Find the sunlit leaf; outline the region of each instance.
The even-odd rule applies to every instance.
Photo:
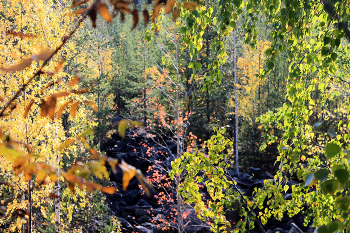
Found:
[[[57,104],[57,100],[56,98],[52,98],[52,96],[49,100],[47,105],[48,109],[47,109],[49,117],[52,119],[50,120],[54,120],[56,106]]]
[[[50,172],[49,177],[53,183],[57,183],[58,179],[58,177],[56,173],[51,173]]]
[[[90,135],[94,135],[94,130],[92,129],[87,129],[89,130],[85,130],[80,136],[85,137]]]
[[[80,104],[80,101],[76,101],[76,102],[72,104],[70,111],[70,116],[73,118],[75,118],[76,114]]]
[[[144,25],[144,27],[146,27],[148,23],[150,18],[149,15],[148,11],[145,9],[143,11]]]
[[[99,2],[97,6],[97,9],[100,15],[101,15],[103,19],[110,23],[112,23],[112,18],[108,10],[108,7],[106,3],[100,2]]]
[[[48,59],[53,55],[55,51],[45,50],[43,52],[42,50],[39,54],[35,55],[32,55],[31,58],[33,60],[40,61],[44,61]]]
[[[32,62],[32,59],[30,58],[26,58],[28,59],[25,59],[20,63],[10,67],[6,68],[4,67],[0,68],[2,70],[8,72],[13,72],[20,71],[30,66]]]
[[[166,14],[170,13],[174,6],[175,2],[174,0],[170,0],[172,1],[167,1],[166,5],[165,6],[165,12]]]
[[[186,2],[185,1],[184,6],[187,10],[193,10],[198,7],[198,4],[194,2]]]
[[[93,109],[96,113],[98,110],[98,108],[96,104],[92,101],[88,100],[84,100],[84,104],[85,103],[93,108]]]
[[[118,160],[116,159],[114,159],[109,157],[108,156],[107,161],[111,167],[114,174],[118,173],[117,172],[116,165],[118,164]]]
[[[46,117],[48,113],[48,111],[47,104],[45,100],[42,100],[40,104],[41,114],[42,117]]]
[[[136,168],[128,164],[123,160],[121,161],[123,162],[118,165],[121,169],[123,172],[123,176],[122,181],[123,185],[123,189],[126,190],[129,183],[132,178],[134,177],[136,172]]]
[[[59,146],[58,149],[60,150],[64,149],[68,147],[74,143],[75,143],[76,140],[74,138],[70,138],[68,139]]]
[[[123,119],[119,121],[118,127],[118,131],[119,135],[123,138],[125,137],[126,131],[129,125],[129,120]]]
[[[32,100],[28,105],[25,110],[23,117],[26,118],[27,118],[31,108],[33,106],[34,102],[34,100]]]
[[[113,187],[102,187],[100,190],[105,193],[112,194],[114,194],[115,193],[117,189]]]
[[[133,25],[132,29],[135,29],[139,21],[139,17],[137,9],[134,9],[132,13],[133,19]]]
[[[61,118],[61,116],[66,107],[74,101],[72,100],[68,100],[70,101],[65,102],[59,109],[57,113],[57,117],[60,118]]]
[[[36,174],[38,170],[37,165],[32,163],[28,163],[25,168],[24,173],[24,179],[27,183],[28,182],[31,180],[33,174]]]
[[[41,184],[44,180],[46,178],[47,174],[45,170],[38,170],[36,177],[36,182],[39,184]]]

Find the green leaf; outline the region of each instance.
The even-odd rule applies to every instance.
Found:
[[[304,171],[305,170],[301,169],[297,171],[297,176],[300,181],[302,177],[302,176],[304,172]]]
[[[323,181],[327,180],[329,172],[329,170],[325,168],[326,169],[322,169],[315,172],[314,175],[317,180]]]
[[[329,194],[333,195],[336,190],[337,190],[339,183],[337,180],[331,179],[333,180],[328,180],[322,183],[321,185],[321,189],[324,193],[325,194]]]
[[[347,182],[349,179],[349,172],[345,169],[339,169],[341,170],[336,170],[334,173],[335,176],[339,182],[343,184]]]
[[[333,138],[335,138],[337,136],[336,132],[332,129],[329,128],[327,131],[328,135]]]
[[[317,69],[316,66],[312,66],[311,72],[314,73],[316,70]]]
[[[305,183],[304,187],[308,186],[312,186],[314,182],[315,176],[314,178],[314,173],[311,173],[307,175],[305,179]]]
[[[195,65],[195,69],[199,71],[200,71],[202,65],[200,64],[202,63],[196,63]]]
[[[318,228],[317,228],[315,232],[316,233],[329,233],[328,228],[326,226],[322,226]]]
[[[336,198],[336,204],[338,208],[342,211],[344,211],[344,212],[348,210],[350,203],[349,198],[347,197],[342,197],[340,196]]]
[[[331,159],[332,158],[341,152],[341,150],[340,146],[334,143],[328,143],[326,146],[325,151],[327,159]]]
[[[327,227],[329,231],[330,232],[334,232],[338,230],[338,224],[335,222],[330,222],[327,226]]]
[[[273,69],[274,67],[274,63],[272,61],[268,61],[270,62],[267,62],[267,66],[269,70]]]
[[[128,128],[129,121],[125,119],[123,119],[119,121],[118,128],[118,132],[121,137],[124,138],[126,133],[126,129]]]
[[[350,151],[346,151],[348,163],[350,166]]]
[[[330,37],[326,36],[324,38],[324,44],[326,45],[330,43]]]
[[[331,57],[334,62],[337,58],[337,54],[336,53],[332,53],[331,56]]]

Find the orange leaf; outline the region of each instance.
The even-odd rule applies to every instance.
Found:
[[[57,199],[61,197],[59,196],[58,195],[54,193],[50,193],[49,196],[49,197],[53,199]]]
[[[73,0],[71,8],[74,8],[83,4],[89,1],[90,0],[85,0],[79,1]]]
[[[6,34],[20,37],[25,37],[29,38],[36,37],[36,35],[27,34],[19,32],[12,31],[8,30],[7,32],[6,30]]]
[[[90,153],[94,156],[91,158],[98,158],[99,156],[98,152],[93,148],[91,148],[89,149]]]
[[[51,180],[53,183],[57,183],[58,179],[58,177],[56,173],[50,173],[49,176]]]
[[[172,14],[172,21],[175,22],[176,22],[176,21],[179,16],[180,12],[179,8],[178,8],[174,10]]]
[[[186,2],[185,1],[184,6],[187,10],[194,10],[197,6],[198,8],[198,4],[194,2]]]
[[[72,104],[70,111],[70,114],[72,118],[75,118],[76,114],[80,104],[80,101],[76,101],[76,102]]]
[[[28,59],[25,59],[20,63],[10,67],[6,68],[2,67],[1,70],[8,72],[14,72],[22,70],[30,66],[32,62],[32,59],[30,58],[26,58]]]
[[[42,100],[41,104],[40,102],[41,115],[42,117],[46,117],[48,113],[48,111],[47,104],[45,100]]]
[[[61,116],[64,110],[67,106],[73,102],[73,100],[68,100],[70,101],[65,102],[60,108],[57,113],[57,117],[60,118],[61,118]]]
[[[53,51],[47,50],[45,50],[36,55],[32,55],[31,58],[33,60],[39,61],[43,61],[48,59],[54,54],[55,50]]]
[[[89,10],[89,8],[81,8],[83,9],[79,9],[77,10],[72,12],[71,14],[74,14],[72,15],[77,14],[75,15],[83,14]]]
[[[102,187],[100,190],[105,193],[112,194],[114,194],[116,192],[116,188],[114,187]]]
[[[37,173],[38,169],[37,170],[37,165],[32,163],[28,163],[30,164],[27,164],[25,169],[24,172],[24,177],[26,182],[29,182],[31,179],[33,174]]]
[[[74,188],[75,184],[70,182],[68,182],[68,186],[72,193],[75,194],[75,189]]]
[[[174,6],[175,2],[174,0],[170,1],[167,1],[165,8],[165,12],[166,14],[170,13]]]
[[[23,116],[24,118],[28,118],[27,117],[31,108],[34,103],[34,100],[32,100],[28,105],[26,108],[26,109]]]
[[[63,91],[65,92],[60,92],[52,94],[50,97],[51,98],[56,98],[69,96],[70,94],[71,93],[67,92]]]
[[[99,13],[107,22],[112,23],[112,18],[108,10],[107,4],[102,2],[99,2],[97,6],[97,9]]]
[[[107,161],[111,167],[114,174],[118,173],[117,172],[116,165],[118,164],[118,160],[116,159],[114,159],[109,157],[108,156]]]
[[[82,94],[87,92],[90,90],[87,88],[83,88],[83,89],[71,91],[71,93],[80,94]]]
[[[160,12],[161,9],[163,4],[161,3],[159,4],[155,4],[153,12],[153,19],[155,19],[159,16]]]
[[[136,168],[128,164],[123,160],[122,159],[122,163],[118,166],[122,169],[123,173],[123,176],[122,181],[123,185],[123,189],[126,190],[129,183],[131,179],[135,176],[136,170]]]
[[[77,84],[81,81],[81,75],[77,74],[74,78],[70,80],[68,84],[69,86],[73,86]]]
[[[144,26],[145,28],[148,23],[149,21],[149,17],[150,19],[148,11],[146,10],[147,9],[143,10]]]
[[[137,9],[134,9],[132,13],[133,17],[133,25],[132,29],[136,28],[137,25],[139,21],[139,18]]]
[[[94,111],[97,112],[98,110],[98,108],[94,102],[89,100],[84,100],[85,103],[90,106],[93,107]]]
[[[57,104],[57,99],[52,97],[51,97],[48,102],[48,114],[52,121],[53,120],[54,120],[56,106]]]
[[[61,69],[62,68],[65,61],[63,58],[56,67],[55,69],[55,73],[58,73]]]

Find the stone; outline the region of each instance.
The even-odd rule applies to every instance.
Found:
[[[137,226],[135,227],[137,230],[137,232],[142,233],[152,233],[155,231],[151,230],[150,230],[142,226]]]
[[[128,222],[124,219],[122,218],[118,218],[118,219],[122,226],[123,227],[130,231],[134,230],[133,229],[133,226]]]
[[[150,221],[150,217],[148,215],[145,215],[141,216],[141,217],[137,219],[137,223],[140,224]]]
[[[261,179],[261,176],[262,172],[260,168],[250,167],[248,171],[248,174],[254,178],[252,179]]]

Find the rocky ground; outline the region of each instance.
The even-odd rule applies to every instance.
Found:
[[[109,156],[123,160],[141,170],[145,177],[156,180],[155,192],[151,192],[151,197],[147,197],[144,192],[140,187],[137,179],[133,178],[130,183],[127,190],[123,191],[121,187],[122,179],[122,172],[119,167],[117,174],[112,174],[111,179],[119,188],[120,191],[113,195],[107,195],[107,200],[112,213],[117,216],[122,225],[123,232],[141,232],[145,233],[170,232],[177,232],[173,209],[174,207],[174,202],[168,200],[176,199],[171,186],[164,185],[167,181],[163,178],[169,177],[167,173],[171,168],[172,154],[176,154],[176,144],[172,141],[168,140],[161,144],[156,143],[151,138],[147,138],[144,134],[129,131],[127,137],[122,139],[116,134],[112,135],[112,139],[106,139],[102,144],[101,148]],[[264,179],[273,179],[273,176],[266,172],[262,172],[261,169],[252,167],[247,174],[237,174],[230,170],[228,172],[233,178],[237,182],[237,186],[244,195],[250,196],[255,187],[263,188]],[[304,217],[299,215],[290,218],[286,215],[281,221],[272,218],[267,224],[263,226],[264,231],[270,233],[275,232],[298,233],[315,231],[312,227],[303,225]],[[208,225],[197,219],[194,210],[189,208],[186,212],[185,225],[184,231],[188,233],[203,232],[210,232]],[[237,221],[240,217],[236,211],[228,211],[226,217],[233,222]],[[205,199],[210,198],[204,186],[201,191]],[[264,232],[257,225],[253,232]],[[284,196],[285,199],[291,199],[291,194],[287,192]],[[292,183],[288,184],[291,188]]]

